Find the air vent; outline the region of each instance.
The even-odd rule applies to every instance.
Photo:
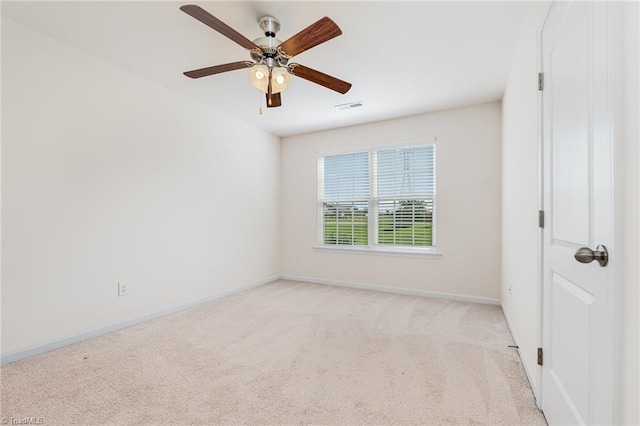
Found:
[[[356,101],[358,102],[354,102],[336,105],[333,107],[339,110],[347,110],[355,108],[362,107],[364,102],[360,101]]]

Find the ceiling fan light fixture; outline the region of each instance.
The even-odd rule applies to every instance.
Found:
[[[254,65],[249,72],[249,78],[252,86],[261,91],[266,93],[268,89],[268,76],[269,72],[267,67],[264,65]]]
[[[290,77],[288,73],[281,68],[274,68],[272,71],[272,89],[273,93],[279,93],[284,91],[289,88],[290,81]]]
[[[264,93],[268,93],[268,80],[269,70],[267,66],[260,64],[254,66],[249,72],[249,78],[252,86]],[[281,68],[272,68],[272,93],[275,94],[282,92],[288,89],[290,82],[290,77],[288,73]]]

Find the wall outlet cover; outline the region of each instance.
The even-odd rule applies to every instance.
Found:
[[[120,297],[125,296],[129,294],[129,288],[127,284],[118,282],[118,296]]]

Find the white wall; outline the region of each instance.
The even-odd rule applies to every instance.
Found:
[[[639,101],[640,95],[640,68],[639,64],[640,54],[640,6],[638,2],[630,2],[617,6],[621,25],[617,26],[615,36],[620,37],[614,42],[619,47],[617,59],[621,61],[620,74],[616,76],[618,98],[615,100],[621,114],[615,115],[620,119],[618,139],[621,144],[620,154],[624,160],[624,168],[622,176],[624,192],[623,226],[619,234],[623,241],[622,245],[625,265],[622,294],[623,300],[622,361],[622,418],[625,424],[640,425],[640,252],[640,157],[640,131],[639,127],[640,113]]]
[[[2,22],[2,356],[170,308],[187,302],[268,280],[279,273],[279,139],[183,96],[89,56],[4,18]],[[128,283],[131,295],[117,298],[117,281]]]
[[[476,106],[420,115],[387,121],[284,138],[281,146],[282,182],[281,257],[283,274],[317,280],[392,287],[398,289],[428,292],[436,292],[498,299],[500,294],[500,179],[501,103],[495,102]],[[435,131],[439,132],[437,147],[437,245],[443,255],[441,259],[429,259],[417,257],[387,256],[381,254],[332,252],[317,250],[316,198],[316,151],[327,152],[386,146],[404,141],[432,140]],[[295,258],[300,253],[303,262],[296,262]]]
[[[502,241],[502,305],[514,336],[520,347],[521,356],[535,392],[539,386],[535,353],[538,342],[539,323],[537,219],[538,199],[538,97],[536,85],[537,61],[537,31],[542,27],[547,3],[531,3],[519,40],[503,101],[503,134],[502,157],[503,172]],[[639,320],[638,279],[639,275],[638,228],[638,154],[638,3],[616,3],[612,9],[617,15],[614,27],[615,45],[619,50],[614,57],[615,87],[617,91],[614,106],[616,110],[616,155],[624,160],[617,164],[622,181],[621,210],[617,217],[618,236],[622,237],[618,253],[623,256],[626,263],[622,276],[623,314],[621,335],[622,345],[622,382],[617,393],[621,402],[620,419],[625,424],[640,424],[639,372],[638,327]]]
[[[504,313],[518,345],[523,364],[536,394],[538,387],[537,355],[539,322],[538,289],[539,270],[538,265],[538,211],[539,207],[538,136],[537,46],[537,34],[545,15],[547,7],[546,2],[530,3],[519,38],[503,99],[502,122],[502,291],[501,299]]]

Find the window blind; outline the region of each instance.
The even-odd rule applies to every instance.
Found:
[[[357,153],[324,157],[319,159],[319,169],[320,167],[319,179],[320,199],[325,200],[336,201],[345,200],[362,199],[366,200],[370,195],[370,180],[369,153],[368,152]]]
[[[433,211],[435,195],[435,145],[379,151],[377,153],[377,169],[378,244],[409,246],[431,246],[433,242]]]
[[[322,157],[318,159],[318,198],[321,221],[320,238],[324,245],[355,245],[432,246],[435,196],[435,145],[426,145],[404,148],[355,153]]]
[[[370,156],[368,152],[324,157],[319,159],[319,197],[322,204],[323,226],[323,244],[368,245],[368,200],[370,196]]]

